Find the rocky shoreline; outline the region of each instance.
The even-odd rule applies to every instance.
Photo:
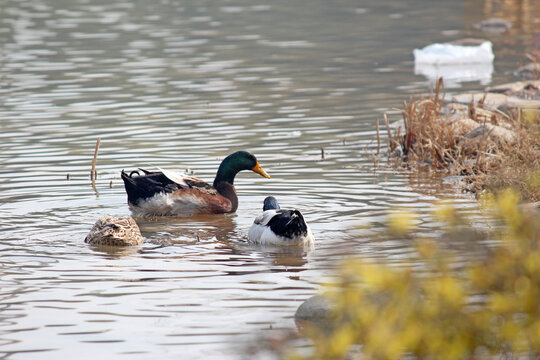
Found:
[[[495,192],[506,187],[516,188],[526,202],[540,201],[540,191],[536,184],[540,169],[540,80],[520,81],[486,88],[481,92],[466,93],[449,96],[442,95],[443,80],[440,79],[435,90],[429,98],[413,99],[406,103],[402,111],[403,119],[389,131],[390,145],[390,155],[401,159],[410,167],[429,166],[450,176],[461,176],[464,190],[477,194],[485,190]],[[513,170],[519,169],[518,174]]]

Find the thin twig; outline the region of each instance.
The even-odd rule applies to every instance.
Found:
[[[91,181],[94,182],[97,177],[96,164],[98,151],[99,151],[100,142],[100,138],[98,136],[96,143],[92,165],[90,176]]]
[[[386,114],[385,112],[384,117],[385,123],[388,134],[388,151],[390,154],[393,150],[392,142],[393,140],[392,132],[390,128],[388,119]]]
[[[380,135],[379,124],[379,120],[377,117],[376,122],[377,140],[377,153],[375,154],[379,155],[380,153]]]

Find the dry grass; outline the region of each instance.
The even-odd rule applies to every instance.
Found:
[[[540,133],[538,117],[536,117],[535,122],[530,124],[525,123],[521,121],[516,122],[516,132],[519,138],[514,145],[503,144],[486,164],[486,168],[483,172],[479,172],[470,177],[473,184],[478,184],[478,189],[485,188],[494,192],[510,187],[515,189],[520,193],[522,198],[527,201],[540,201]]]
[[[442,92],[443,82],[440,78],[435,89],[428,98],[412,99],[405,103],[402,111],[405,134],[401,134],[399,129],[393,133],[389,130],[390,151],[399,146],[405,159],[410,164],[421,166],[429,165],[438,170],[446,172],[450,175],[465,175],[467,182],[466,189],[476,193],[485,189],[495,192],[501,189],[511,187],[517,189],[525,201],[540,201],[540,125],[538,110],[514,110],[510,113],[484,110],[481,100],[478,105],[469,104],[465,118],[453,117],[444,114],[444,96]],[[479,128],[485,130],[475,137],[471,137],[470,129]]]

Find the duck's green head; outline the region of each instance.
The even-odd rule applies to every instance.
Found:
[[[254,155],[246,151],[238,151],[232,154],[231,154],[224,159],[220,165],[214,181],[214,187],[217,182],[224,181],[232,184],[234,183],[234,179],[237,173],[244,170],[251,170],[256,173],[257,173],[266,178],[271,178],[262,168]]]

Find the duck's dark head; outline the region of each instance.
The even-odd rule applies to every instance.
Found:
[[[271,178],[262,168],[254,155],[246,151],[238,151],[232,154],[231,154],[224,159],[220,165],[214,181],[214,187],[219,182],[224,181],[232,184],[234,183],[234,179],[237,173],[244,170],[251,170],[256,173],[257,173],[266,178]]]
[[[273,209],[275,210],[280,209],[279,203],[278,202],[276,198],[272,196],[269,196],[264,199],[263,210],[264,211]]]

